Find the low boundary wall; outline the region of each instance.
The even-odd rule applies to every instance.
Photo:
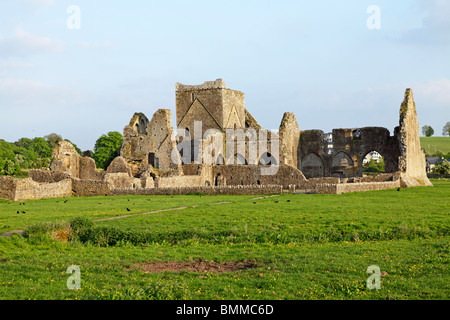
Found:
[[[400,186],[400,180],[394,180],[396,181],[380,182],[374,182],[354,183],[332,184],[318,184],[316,187],[316,192],[319,194],[338,194],[356,192],[371,191],[388,189],[399,188]]]
[[[277,194],[281,194],[283,189],[282,186],[275,186],[277,185],[269,186],[266,185],[262,186],[255,186],[213,186],[191,187],[178,187],[160,188],[138,189],[115,189],[110,192],[111,195],[182,195],[193,194],[216,195],[226,194],[233,195],[258,195]]]

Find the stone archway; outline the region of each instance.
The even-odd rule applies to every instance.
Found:
[[[346,153],[342,151],[340,151],[333,156],[331,163],[331,176],[333,177],[346,178],[354,176],[354,162],[350,156]]]
[[[324,161],[318,155],[314,153],[310,153],[306,157],[305,156],[301,162],[301,170],[307,179],[312,178],[323,177],[324,175]]]
[[[366,152],[364,156],[361,161],[360,167],[361,177],[364,173],[369,174],[385,173],[385,164],[383,155],[380,152],[373,150]]]

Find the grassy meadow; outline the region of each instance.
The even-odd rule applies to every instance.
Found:
[[[450,180],[432,180],[434,187],[419,187],[337,195],[287,194],[269,197],[247,196],[206,196],[198,195],[176,196],[131,196],[49,199],[16,203],[0,199],[0,234],[15,230],[24,230],[24,236],[17,234],[0,238],[0,299],[62,299],[98,300],[125,299],[252,300],[363,299],[438,300],[450,298],[449,247]],[[204,265],[251,262],[248,266],[229,271],[183,269],[158,271],[151,268],[155,265],[200,263]],[[67,268],[72,265],[80,266],[81,290],[67,289]],[[381,269],[381,289],[367,289],[367,268],[373,264]]]
[[[450,137],[420,137],[421,145],[421,147],[425,149],[427,154],[432,154],[438,151],[443,152],[441,153],[446,154],[450,153]]]

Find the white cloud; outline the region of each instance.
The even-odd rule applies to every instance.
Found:
[[[0,60],[0,69],[13,68],[30,68],[35,66],[31,63],[26,62],[18,60]]]
[[[413,84],[413,88],[414,96],[427,101],[430,104],[436,106],[445,110],[450,110],[450,79],[442,78],[444,79],[432,80],[422,83],[417,83]]]
[[[11,108],[21,108],[22,112],[26,110],[33,110],[38,109],[44,111],[49,109],[54,110],[67,107],[83,101],[82,95],[69,88],[59,87],[37,81],[11,77],[9,77],[0,79],[0,105],[3,107],[7,106]]]
[[[437,45],[450,43],[450,36],[449,38],[450,30],[450,1],[446,0],[420,0],[420,7],[426,14],[422,21],[422,27],[408,30],[402,35],[402,40],[409,42],[420,44],[432,44]]]
[[[47,37],[33,35],[27,32],[20,26],[16,28],[14,35],[10,37],[6,37],[0,36],[0,57],[24,56],[28,56],[33,54],[42,52],[47,53],[58,53],[64,51],[64,43],[59,40],[53,40]]]

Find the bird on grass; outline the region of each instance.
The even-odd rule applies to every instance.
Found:
[[[131,211],[128,207],[127,210],[127,211]]]

